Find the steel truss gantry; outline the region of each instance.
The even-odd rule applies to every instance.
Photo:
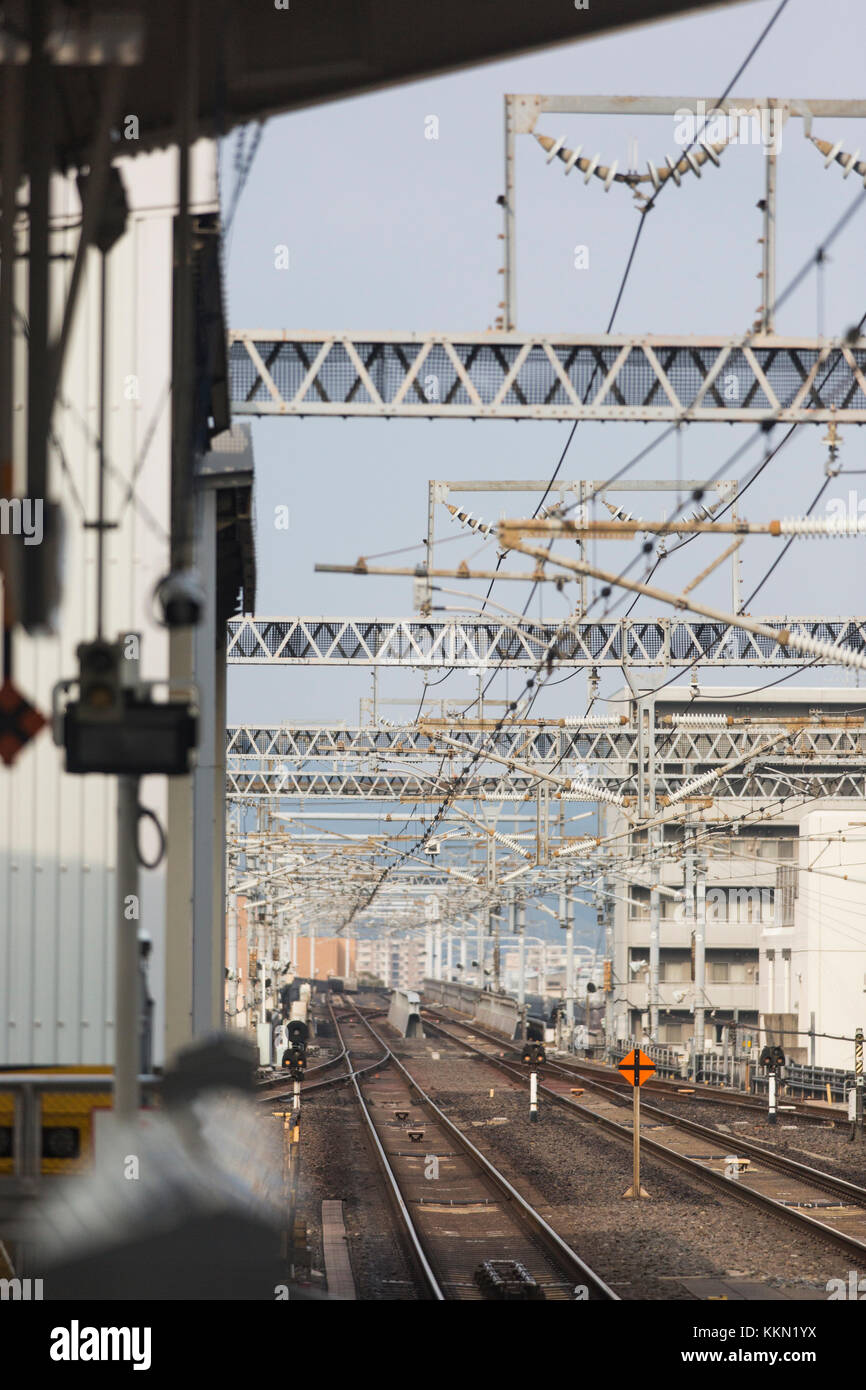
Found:
[[[663,618],[586,621],[575,619],[566,626],[551,623],[497,619],[290,617],[243,616],[228,620],[227,661],[231,664],[285,664],[294,662],[317,666],[358,664],[382,667],[504,669],[535,667],[548,657],[555,667],[677,667],[700,662],[706,665],[776,667],[803,664],[803,655],[763,635],[750,633],[729,623],[707,619]],[[859,653],[866,653],[866,619],[859,617],[769,617],[760,622],[781,632],[788,630]],[[821,657],[810,664],[833,664]]]
[[[532,334],[517,332],[434,333],[237,330],[230,333],[229,368],[232,415],[332,416],[690,422],[866,423],[866,338],[820,340],[767,334],[721,335]]]
[[[442,767],[443,746],[432,725],[393,727],[238,726],[227,731],[228,796],[232,798],[290,797],[422,801],[448,796],[459,786],[458,800],[522,801],[536,797],[538,779],[519,770],[485,772],[485,753],[534,765],[541,774],[554,767],[566,779],[578,763],[580,776],[596,784],[613,787],[628,796],[638,793],[643,754],[640,728],[616,723],[612,728],[569,728],[566,720],[494,727],[449,725],[446,737],[461,746],[448,749],[448,762]],[[656,730],[655,788],[658,796],[673,796],[696,777],[739,759],[739,765],[724,772],[711,786],[714,797],[773,799],[796,789],[831,797],[866,797],[866,722],[835,713],[808,719],[769,719],[718,726],[718,721],[659,724]],[[459,763],[478,754],[477,769],[461,781]],[[329,763],[328,769],[298,771],[298,764]],[[380,768],[380,761],[406,763],[406,769]],[[782,734],[768,750],[767,743]]]

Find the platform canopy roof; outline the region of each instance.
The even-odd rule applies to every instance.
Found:
[[[569,0],[441,0],[430,3],[390,0],[193,0],[194,47],[198,69],[198,135],[212,135],[251,120],[576,40],[621,27],[744,0],[593,0],[582,10]],[[101,87],[95,69],[117,63],[126,67],[121,108],[140,119],[139,151],[174,142],[179,72],[187,73],[178,34],[188,0],[66,0],[6,0],[0,15],[0,64],[28,64],[33,26],[42,10],[48,53],[62,71],[55,73],[60,118],[57,124],[57,161],[77,165],[98,127]],[[0,65],[0,90],[6,79]]]

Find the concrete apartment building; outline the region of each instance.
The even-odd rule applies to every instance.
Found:
[[[414,989],[419,987],[425,975],[425,947],[423,937],[412,937],[400,938],[384,936],[378,938],[357,940],[356,946],[357,975],[366,973],[382,981],[388,988]]]
[[[748,821],[700,836],[706,852],[705,1033],[707,1045],[722,1044],[724,1026],[736,1021],[757,1047],[769,1039],[781,1042],[791,1059],[829,1067],[851,1068],[854,1044],[823,1033],[851,1038],[866,1017],[866,812],[858,798],[816,799],[817,785],[798,775],[784,783],[776,800],[717,798],[709,809],[696,804],[690,823],[748,814]],[[669,853],[659,875],[637,866],[647,832],[630,839],[636,869],[606,881],[611,894],[613,990],[608,997],[612,1038],[649,1038],[650,889],[653,878],[660,886],[658,1043],[688,1048],[693,1037],[697,989],[692,958],[694,925],[677,895],[685,886],[682,826],[666,826],[664,845]],[[704,690],[696,700],[683,688],[672,687],[655,698],[656,718],[687,711],[690,715],[715,714],[789,722],[805,718],[819,705],[850,722],[852,739],[866,741],[863,698],[855,691],[800,689],[737,697],[735,690]],[[620,810],[605,808],[604,835],[627,828]],[[827,739],[827,765],[838,765],[845,755]],[[770,763],[784,774],[784,757]]]

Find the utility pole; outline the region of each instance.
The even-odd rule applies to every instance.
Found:
[[[684,918],[693,967],[692,972],[692,985],[694,993],[693,1011],[696,1010],[696,990],[694,965],[695,955],[695,877],[693,832],[686,822],[684,829]]]
[[[139,1108],[138,1076],[140,1051],[139,1024],[141,1011],[140,1004],[139,954],[137,928],[139,917],[139,868],[137,840],[139,780],[134,776],[124,775],[117,778],[117,870],[116,879],[117,929],[115,935],[115,1039],[114,1114],[119,1121],[133,1120]]]
[[[518,1003],[523,1013],[523,1026],[525,1035],[526,970],[525,914],[526,916],[525,901],[522,894],[517,897],[516,910],[516,926],[518,937]]]
[[[491,904],[488,917],[489,923],[489,931],[493,938],[493,979],[494,991],[498,994],[501,990],[501,959],[500,936],[500,911],[499,904]]]
[[[706,861],[704,856],[700,855],[696,863],[695,922],[695,1009],[694,1080],[698,1081],[698,1058],[703,1054],[705,1047],[705,1000],[706,966],[705,948],[706,944]]]
[[[566,987],[565,991],[567,1046],[567,1050],[573,1051],[575,1016],[575,972],[574,949],[574,904],[568,901],[568,889],[570,885],[566,880],[565,891],[560,897],[561,914],[564,910],[565,919],[564,923],[566,938]]]
[[[658,885],[654,884],[651,889],[650,902],[649,974],[650,978],[649,989],[649,1034],[652,1042],[657,1043],[659,1039],[659,984],[660,962],[660,894]]]

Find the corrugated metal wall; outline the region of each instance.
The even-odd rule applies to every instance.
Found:
[[[111,1063],[113,1056],[113,968],[115,844],[113,779],[100,776],[72,777],[63,772],[63,754],[44,729],[11,771],[0,770],[0,1065]],[[120,162],[131,213],[126,232],[108,258],[108,320],[106,517],[119,525],[107,533],[105,631],[109,638],[128,631],[142,632],[142,674],[150,680],[167,676],[167,637],[151,618],[151,592],[168,567],[172,225],[175,196],[175,156],[169,152]],[[96,532],[81,527],[97,515],[99,254],[90,251],[54,422],[57,442],[51,453],[51,495],[62,503],[66,522],[64,589],[57,637],[15,638],[14,677],[20,689],[48,715],[53,683],[76,672],[75,645],[96,633]],[[141,924],[154,939],[149,978],[157,1003],[155,1037],[160,1051],[165,903],[164,871],[141,872]],[[57,179],[55,251],[74,252],[76,232],[61,225],[78,219],[79,205],[73,182]],[[195,187],[200,207],[214,207],[213,146],[204,141],[195,149]],[[165,826],[167,781],[153,777],[142,782],[142,802],[156,811]],[[16,461],[23,459],[27,378],[19,370],[16,406]],[[54,261],[53,309],[69,277],[71,260]],[[18,307],[26,309],[26,288],[22,272]]]

